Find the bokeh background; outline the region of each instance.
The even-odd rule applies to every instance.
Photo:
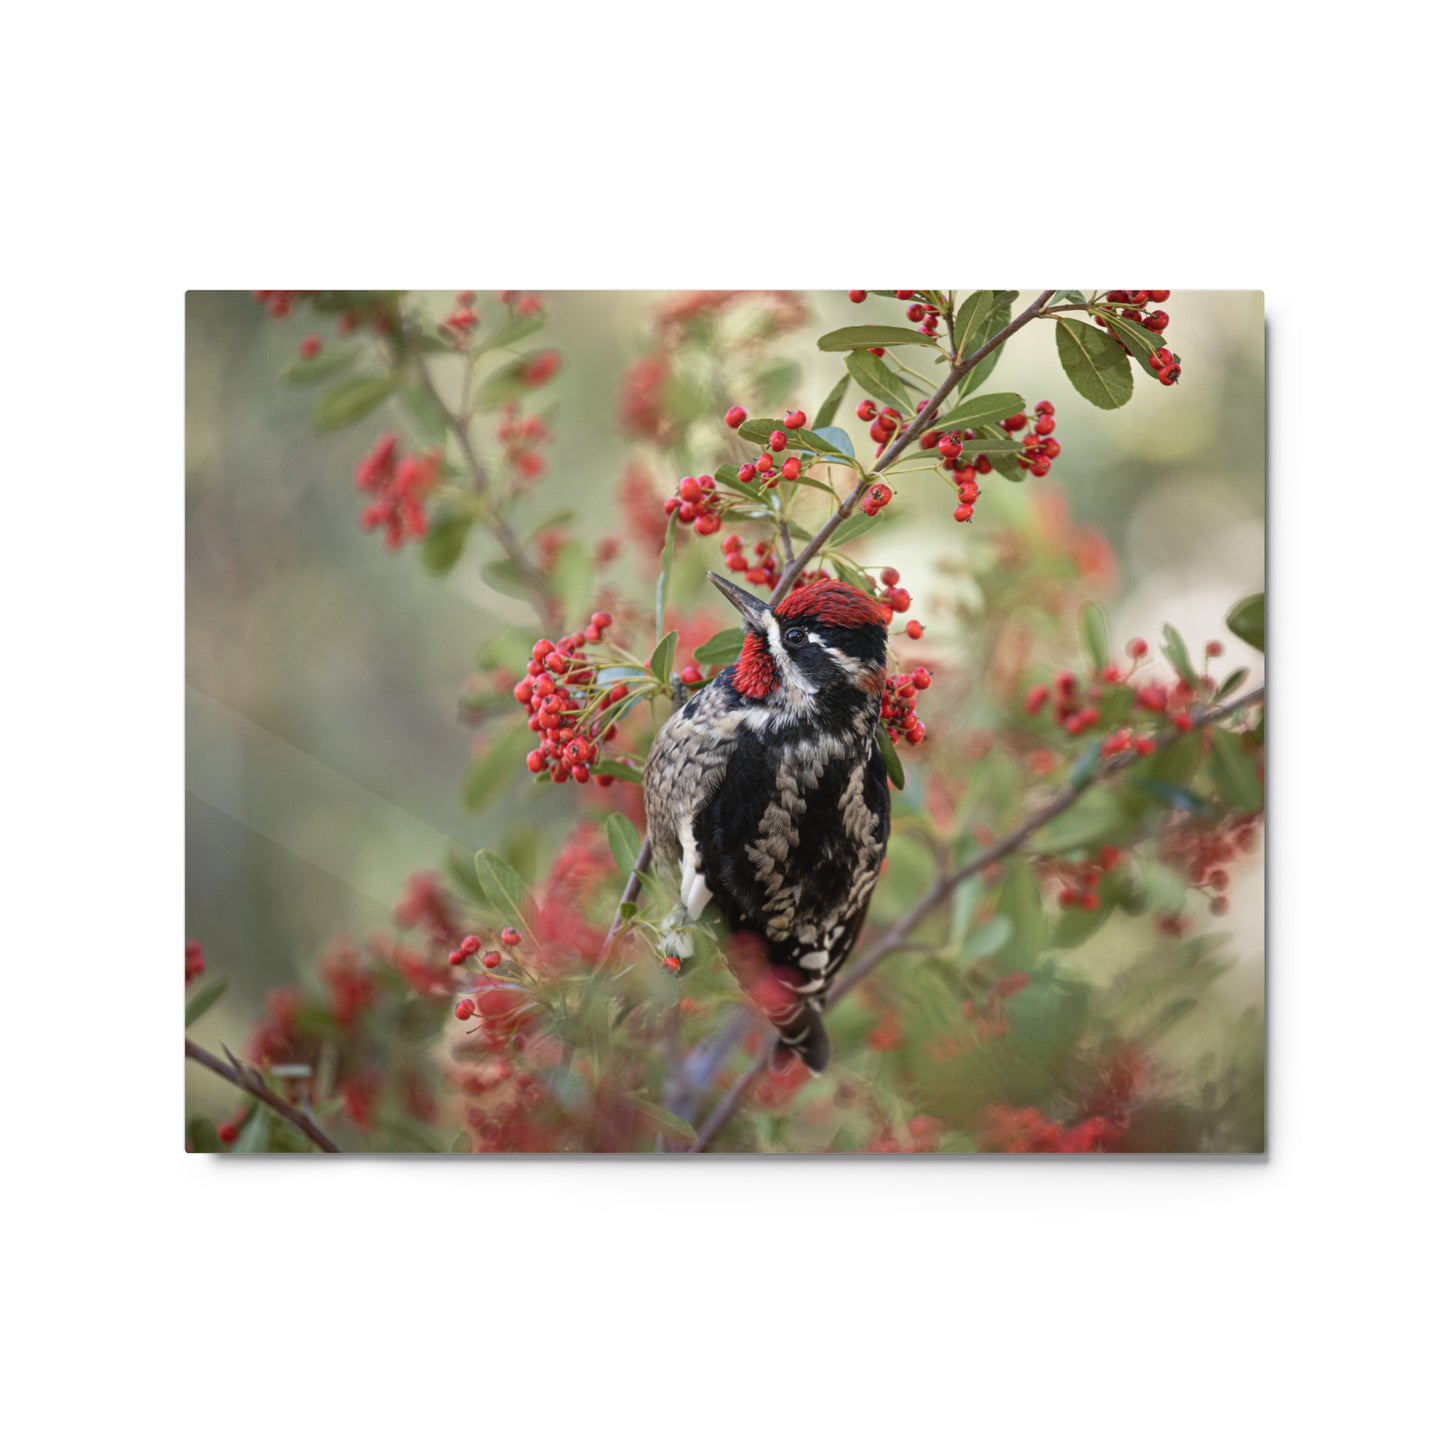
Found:
[[[230,991],[192,1033],[209,1048],[243,1039],[269,988],[310,974],[330,937],[385,927],[408,874],[497,843],[462,806],[460,784],[473,758],[474,739],[457,703],[487,642],[532,624],[529,608],[482,581],[475,550],[443,581],[425,576],[414,550],[393,554],[358,528],[353,468],[377,431],[401,419],[380,411],[363,428],[321,433],[310,420],[314,394],[280,381],[312,320],[275,321],[245,292],[191,292],[187,304],[187,610],[186,721],[187,935],[203,942],[209,967],[231,979]],[[1121,411],[1100,412],[1075,394],[1060,373],[1051,325],[1025,327],[986,386],[1055,401],[1065,453],[1049,478],[1027,484],[1062,491],[1073,517],[1098,529],[1114,549],[1119,586],[1105,601],[1116,641],[1138,634],[1157,642],[1161,621],[1172,622],[1195,649],[1216,636],[1227,644],[1217,676],[1241,664],[1262,675],[1262,660],[1224,630],[1223,616],[1242,595],[1263,589],[1265,560],[1265,418],[1263,296],[1258,292],[1173,292],[1169,341],[1185,360],[1183,383],[1169,390],[1136,377],[1135,396]],[[563,352],[548,474],[527,500],[522,523],[574,506],[583,536],[621,530],[615,491],[635,446],[615,420],[624,371],[652,345],[652,317],[662,292],[544,292],[549,342]],[[947,643],[944,600],[961,585],[950,567],[969,548],[971,528],[954,525],[939,508],[905,507],[891,513],[887,560],[902,570],[933,642]],[[1236,871],[1227,919],[1237,965],[1221,983],[1232,1006],[1264,1002],[1263,873],[1258,857]],[[800,396],[822,397],[838,373],[838,361],[813,346],[821,331],[863,320],[842,292],[802,293],[812,320],[775,347],[800,369]],[[574,798],[538,796],[519,775],[513,802],[564,827]],[[188,1069],[191,1108],[224,1110],[235,1098],[221,1081]],[[983,505],[1005,511],[1027,505],[1022,490],[995,483]],[[1074,964],[1106,973],[1114,961],[1085,944]],[[851,416],[853,396],[838,419],[864,448],[866,427]],[[435,293],[439,315],[451,293]]]

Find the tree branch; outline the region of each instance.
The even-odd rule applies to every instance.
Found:
[[[923,431],[948,395],[967,374],[1025,324],[1039,315],[1055,291],[1044,292],[1022,312],[969,356],[956,361],[931,399],[903,429],[870,470],[865,470],[854,489],[785,568],[769,599],[769,606],[775,606],[790,592],[796,579],[860,502],[878,475],[886,470]]]
[[[900,915],[840,977],[823,1009],[830,1008],[867,977],[885,957],[898,948],[928,913],[950,898],[957,886],[1017,850],[1027,839],[1062,813],[1095,785],[1126,770],[1139,759],[1135,754],[1122,754],[1095,768],[1090,774],[1068,786],[1009,833],[954,870],[941,876],[910,908]],[[768,1050],[767,1046],[713,1109],[688,1151],[703,1152],[732,1116],[765,1066]],[[1195,728],[1205,726],[1262,701],[1266,690],[1262,687],[1231,702],[1192,713]],[[1160,740],[1160,746],[1167,746],[1185,734],[1177,732]]]
[[[232,1068],[187,1038],[185,1044],[186,1057],[198,1063],[254,1097],[298,1129],[324,1152],[335,1153],[344,1152],[314,1122],[269,1088],[257,1073],[244,1065]]]

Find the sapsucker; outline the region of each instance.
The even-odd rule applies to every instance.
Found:
[[[648,827],[656,856],[679,867],[681,904],[695,921],[712,900],[736,937],[728,963],[778,1031],[775,1064],[796,1053],[815,1074],[828,1063],[829,1043],[820,1015],[831,982],[857,940],[884,857],[891,822],[886,766],[875,737],[886,680],[886,616],[874,599],[844,583],[826,578],[794,591],[773,608],[715,573],[708,576],[743,616],[745,639],[739,658],[667,720],[654,740],[643,774]]]

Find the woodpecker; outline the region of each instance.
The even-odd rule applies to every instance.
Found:
[[[737,942],[728,951],[729,965],[779,1033],[772,1064],[781,1068],[796,1054],[815,1075],[826,1066],[831,1048],[820,1016],[831,982],[857,940],[885,854],[891,822],[886,766],[876,736],[886,679],[887,621],[879,604],[857,588],[829,578],[810,583],[772,607],[711,571],[708,577],[743,616],[745,637],[740,657],[670,717],[656,735],[644,769],[645,804],[654,853],[680,874],[680,907],[693,922],[714,901]]]

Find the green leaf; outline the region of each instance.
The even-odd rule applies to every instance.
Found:
[[[461,795],[463,806],[470,812],[481,812],[505,786],[521,773],[524,758],[532,747],[534,735],[525,726],[507,728],[489,741],[484,752],[471,763],[463,781]]]
[[[1032,865],[1025,861],[1016,861],[1009,867],[996,904],[996,913],[1011,920],[1013,926],[1011,935],[996,955],[995,964],[1005,972],[1032,969],[1037,962],[1039,953],[1046,947],[1050,932],[1048,920],[1044,914]]]
[[[545,318],[537,313],[529,316],[517,317],[509,317],[501,321],[493,331],[489,333],[481,344],[480,351],[514,346],[539,331],[545,323]]]
[[[475,866],[479,883],[495,909],[510,921],[531,933],[529,896],[525,883],[512,865],[500,855],[490,850],[482,849],[475,854]]]
[[[990,289],[973,292],[960,304],[955,316],[954,333],[960,356],[967,357],[979,348],[993,333],[989,324],[995,305],[995,295]]]
[[[736,434],[743,440],[762,447],[767,447],[771,434],[775,431],[783,431],[786,435],[790,435],[781,418],[750,418],[742,423]]]
[[[390,374],[372,375],[350,378],[323,395],[313,411],[313,419],[318,426],[328,430],[338,429],[359,420],[386,400],[395,390],[396,378]]]
[[[285,381],[295,384],[307,384],[329,379],[347,370],[357,362],[362,355],[362,348],[354,346],[335,350],[329,350],[311,359],[297,359],[282,374]]]
[[[1210,756],[1210,768],[1223,800],[1232,807],[1250,813],[1256,813],[1262,809],[1264,802],[1262,786],[1254,764],[1245,753],[1239,739],[1232,733],[1217,728],[1213,735],[1213,750]]]
[[[905,419],[912,415],[914,402],[896,374],[878,358],[865,351],[853,351],[846,357],[845,362],[849,373],[869,398],[892,405],[903,413]]]
[[[736,492],[754,501],[761,501],[762,489],[759,483],[745,483],[740,480],[738,467],[731,464],[725,464],[715,468],[713,474],[715,480],[719,485]]]
[[[693,656],[698,665],[703,667],[731,665],[738,658],[744,642],[746,632],[739,627],[726,629],[716,634],[694,650]]]
[[[1160,336],[1137,323],[1097,307],[1092,314],[1102,316],[1109,324],[1127,349],[1152,377],[1155,373],[1150,365],[1150,356],[1164,343]]]
[[[670,680],[678,637],[678,632],[674,630],[667,633],[656,645],[649,661],[649,669],[653,676],[665,686],[670,685]]]
[[[429,527],[421,548],[421,559],[424,569],[433,576],[443,576],[452,571],[462,554],[474,519],[466,515],[453,514],[435,519]]]
[[[214,1153],[220,1151],[221,1145],[215,1125],[208,1117],[198,1115],[191,1118],[187,1125],[187,1139],[192,1153]]]
[[[641,840],[635,827],[627,817],[620,813],[613,813],[607,819],[606,832],[608,843],[623,879],[627,878],[634,868],[641,846]]]
[[[958,391],[960,397],[976,392],[999,362],[1007,343],[1002,343],[990,352],[965,378]],[[1018,298],[1016,292],[1001,293],[1007,299],[998,304],[990,315],[985,340],[997,334],[1007,326],[1011,318],[1012,301]]]
[[[832,426],[818,426],[810,435],[822,442],[826,443],[826,447],[819,449],[829,453],[854,458],[856,454],[849,434],[843,428]]]
[[[642,772],[637,767],[617,759],[605,759],[591,764],[591,773],[614,777],[621,781],[637,784],[642,783]]]
[[[632,1101],[637,1110],[656,1126],[657,1131],[674,1140],[689,1145],[696,1141],[696,1132],[691,1124],[657,1104],[634,1094]]]
[[[1013,932],[1013,922],[1007,917],[996,915],[975,929],[966,932],[963,939],[962,952],[965,959],[971,961],[985,958],[995,953],[1007,943]]]
[[[878,520],[860,512],[852,515],[841,523],[828,540],[827,545],[829,549],[840,547],[853,540],[876,525]]]
[[[904,789],[906,780],[902,764],[895,747],[884,728],[880,725],[875,732],[875,738],[882,754],[888,777],[894,788],[900,792]]]
[[[1216,691],[1213,701],[1221,701],[1238,689],[1248,675],[1246,668],[1240,667],[1230,673]]]
[[[1051,947],[1065,949],[1077,947],[1097,932],[1113,911],[1114,903],[1101,901],[1098,907],[1092,910],[1081,908],[1071,908],[1063,910],[1052,936]]]
[[[1084,603],[1079,612],[1079,624],[1081,639],[1095,671],[1100,673],[1107,667],[1109,660],[1109,637],[1107,624],[1104,613],[1097,603],[1091,600]]]
[[[1257,593],[1244,598],[1231,609],[1225,620],[1230,631],[1260,652],[1265,651],[1265,601],[1263,593]]]
[[[187,999],[185,1014],[185,1025],[187,1029],[200,1019],[219,999],[225,992],[228,986],[228,979],[216,979],[201,988]]]
[[[1193,688],[1198,688],[1198,676],[1190,660],[1187,648],[1178,632],[1172,625],[1165,623],[1163,627],[1163,640],[1161,651],[1180,676]]]
[[[930,430],[971,429],[983,424],[996,422],[1024,411],[1026,403],[1021,395],[1012,392],[971,397],[928,424]]]
[[[663,633],[666,600],[675,547],[678,514],[675,509],[669,518],[661,559],[660,571],[656,588],[655,613],[656,633],[660,638]]]
[[[447,440],[451,427],[450,415],[428,387],[418,383],[406,387],[401,394],[401,400],[419,435],[426,442],[439,445]]]
[[[906,345],[937,346],[935,340],[914,329],[887,325],[861,325],[845,327],[828,333],[818,339],[818,349],[827,352],[840,352],[866,348]]]
[[[489,376],[475,392],[470,403],[471,413],[487,410],[520,397],[526,389],[521,380],[521,375],[526,365],[526,359],[519,359],[500,368]]]
[[[531,598],[531,591],[525,575],[515,562],[508,557],[486,561],[481,568],[482,578],[497,591],[514,598],[527,599]]]
[[[1036,846],[1039,853],[1062,854],[1081,848],[1091,848],[1118,834],[1125,825],[1124,814],[1112,791],[1096,789],[1084,795],[1063,813],[1048,823],[1036,836]],[[1097,758],[1097,742],[1090,751]]]
[[[232,1153],[243,1154],[269,1153],[271,1116],[267,1108],[258,1102],[251,1111],[232,1148]]]
[[[1056,324],[1056,340],[1059,357],[1066,375],[1080,395],[1100,409],[1114,409],[1123,405],[1132,395],[1133,375],[1126,352],[1099,329],[1071,319],[1059,319]]]
[[[814,419],[815,430],[829,427],[834,419],[846,393],[850,378],[845,373],[828,394]]]

